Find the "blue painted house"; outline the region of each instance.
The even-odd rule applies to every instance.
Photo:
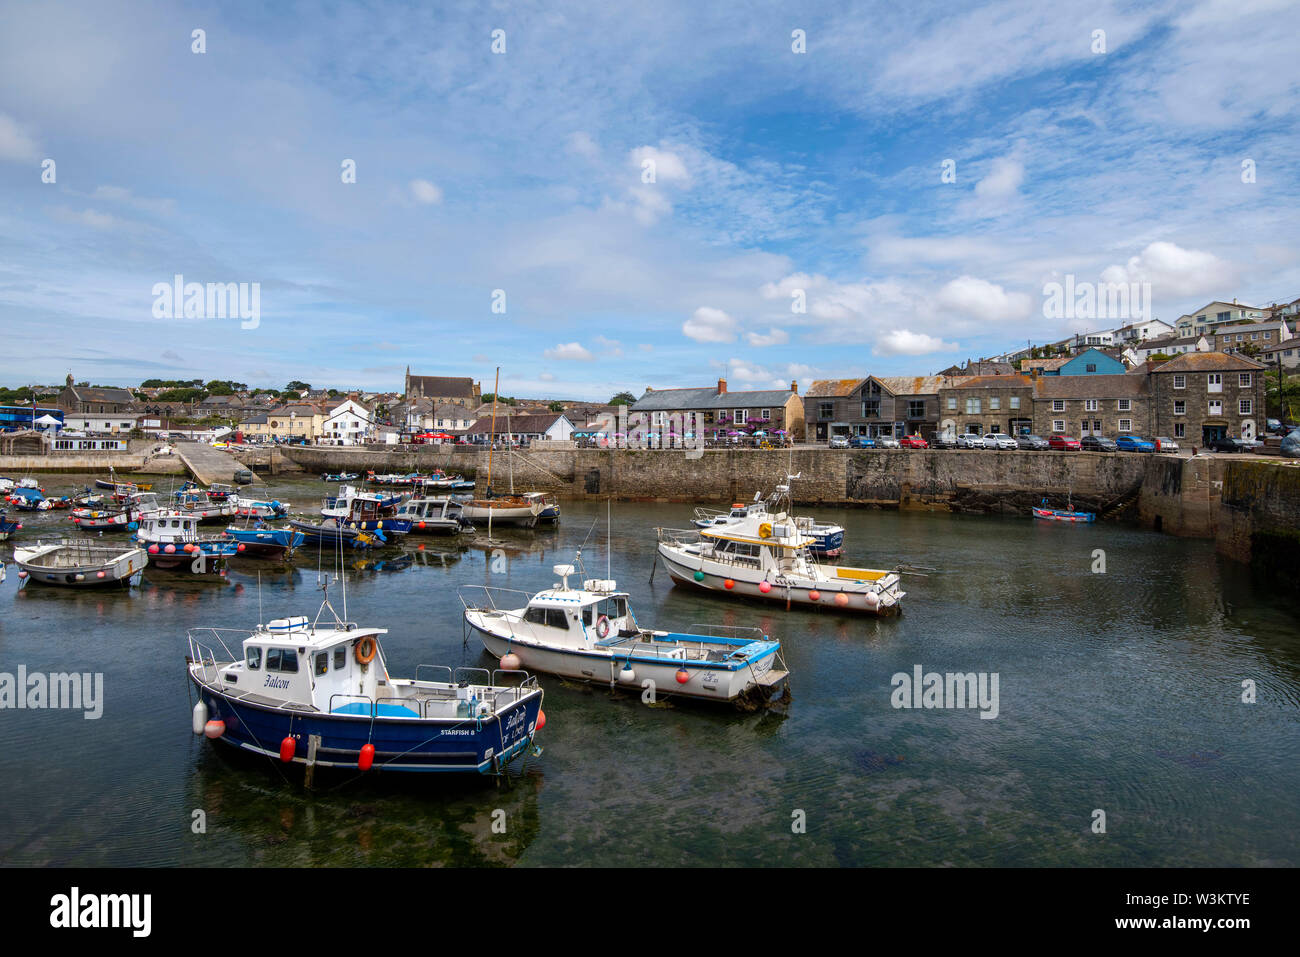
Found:
[[[1026,360],[1022,363],[1022,372],[1028,373],[1037,368],[1040,375],[1048,376],[1095,375],[1123,374],[1128,370],[1122,361],[1096,348],[1090,348],[1069,358],[1061,357],[1050,359]]]

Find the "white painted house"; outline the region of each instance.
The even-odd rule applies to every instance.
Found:
[[[329,413],[322,424],[321,433],[316,443],[323,445],[343,446],[358,445],[367,442],[374,429],[373,418],[369,410],[354,400],[348,399]]]

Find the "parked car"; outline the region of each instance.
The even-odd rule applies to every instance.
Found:
[[[1056,450],[1077,450],[1081,449],[1081,444],[1079,440],[1067,435],[1057,433],[1049,437],[1049,448]]]
[[[1045,450],[1050,448],[1049,442],[1045,439],[1039,436],[1031,434],[1024,434],[1016,437],[1017,446],[1021,449],[1032,450]]]
[[[933,442],[933,447],[937,449],[955,449],[959,447],[956,436],[948,433],[937,433]]]
[[[1155,443],[1144,439],[1138,436],[1125,434],[1120,436],[1115,440],[1115,444],[1118,450],[1123,451],[1146,452],[1155,452],[1156,448]]]
[[[929,448],[929,444],[926,439],[918,435],[907,436],[899,440],[901,448],[918,449],[925,449]]]
[[[982,437],[976,433],[967,433],[956,436],[956,448],[967,449],[976,449],[983,448]]]
[[[1115,441],[1103,436],[1090,434],[1083,437],[1080,441],[1080,445],[1083,450],[1110,452],[1118,451]]]
[[[1174,452],[1179,451],[1179,446],[1177,442],[1170,438],[1166,437],[1157,437],[1154,442],[1156,451],[1161,452]]]
[[[1241,439],[1225,435],[1214,439],[1209,443],[1208,447],[1210,451],[1229,453],[1248,452],[1252,450],[1250,446]]]
[[[877,448],[877,442],[875,438],[865,435],[859,435],[853,437],[850,441],[850,446],[854,448]]]
[[[1013,436],[1003,433],[990,433],[983,435],[982,444],[985,449],[1002,450],[1016,450],[1018,447],[1016,440]]]
[[[834,436],[830,438],[829,447],[833,449],[845,449],[849,448],[849,439],[845,436]]]
[[[901,447],[899,439],[887,436],[882,436],[877,439],[878,446],[882,448],[887,448],[896,449]]]
[[[1266,425],[1266,431],[1270,434],[1286,436],[1297,427],[1284,425],[1280,420],[1269,418]]]

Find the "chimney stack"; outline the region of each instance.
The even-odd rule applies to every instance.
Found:
[[[790,388],[791,392],[797,394],[798,392],[797,384],[797,380],[792,380]]]
[[[717,390],[719,395],[727,394],[727,381],[723,378],[718,379],[718,385]]]

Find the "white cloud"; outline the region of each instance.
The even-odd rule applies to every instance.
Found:
[[[443,192],[438,186],[424,179],[415,179],[410,182],[409,187],[412,197],[421,204],[438,204],[442,202]]]
[[[24,162],[36,160],[39,156],[36,144],[30,135],[10,116],[0,113],[0,159]]]
[[[754,332],[746,333],[746,339],[751,346],[762,347],[786,344],[789,340],[789,335],[785,330],[775,327],[771,327],[766,334]]]
[[[547,372],[542,372],[537,375],[539,380],[547,382],[551,382],[555,380],[555,376],[551,373]]]
[[[1203,294],[1224,295],[1223,290],[1236,282],[1236,270],[1231,264],[1208,252],[1183,248],[1171,242],[1159,241],[1150,244],[1139,254],[1130,258],[1125,265],[1111,265],[1102,271],[1102,281],[1110,283],[1127,282],[1151,282],[1153,295],[1165,301],[1183,296]]]
[[[118,222],[111,214],[103,213],[90,208],[78,211],[65,206],[55,207],[51,212],[51,216],[59,221],[72,224],[86,226],[100,230],[112,228]]]
[[[568,139],[568,147],[571,152],[589,159],[596,159],[599,155],[599,148],[594,139],[586,131],[576,131]]]
[[[596,358],[592,353],[578,342],[564,343],[544,351],[544,357],[552,360],[575,361],[592,361]]]
[[[1005,199],[1015,194],[1023,181],[1025,169],[1021,162],[1011,157],[1003,157],[994,160],[988,173],[975,185],[975,195],[983,199]]]
[[[630,163],[639,179],[647,168],[654,170],[655,183],[686,184],[691,180],[683,158],[675,152],[646,145],[635,148],[629,154]]]
[[[1028,294],[1007,292],[999,285],[973,277],[964,275],[945,284],[937,293],[936,302],[939,306],[960,316],[984,322],[1000,322],[1026,319],[1031,313],[1033,302]]]
[[[887,356],[919,356],[939,352],[953,351],[959,348],[958,344],[945,342],[937,337],[902,329],[895,329],[878,338],[873,345],[873,352],[878,355]]]
[[[602,335],[597,335],[594,339],[594,343],[604,355],[613,358],[617,358],[622,357],[624,353],[621,344],[618,340],[610,339]]]
[[[691,318],[682,324],[682,331],[688,338],[701,343],[711,343],[730,342],[736,339],[738,322],[722,310],[711,307],[701,307],[696,309]]]

